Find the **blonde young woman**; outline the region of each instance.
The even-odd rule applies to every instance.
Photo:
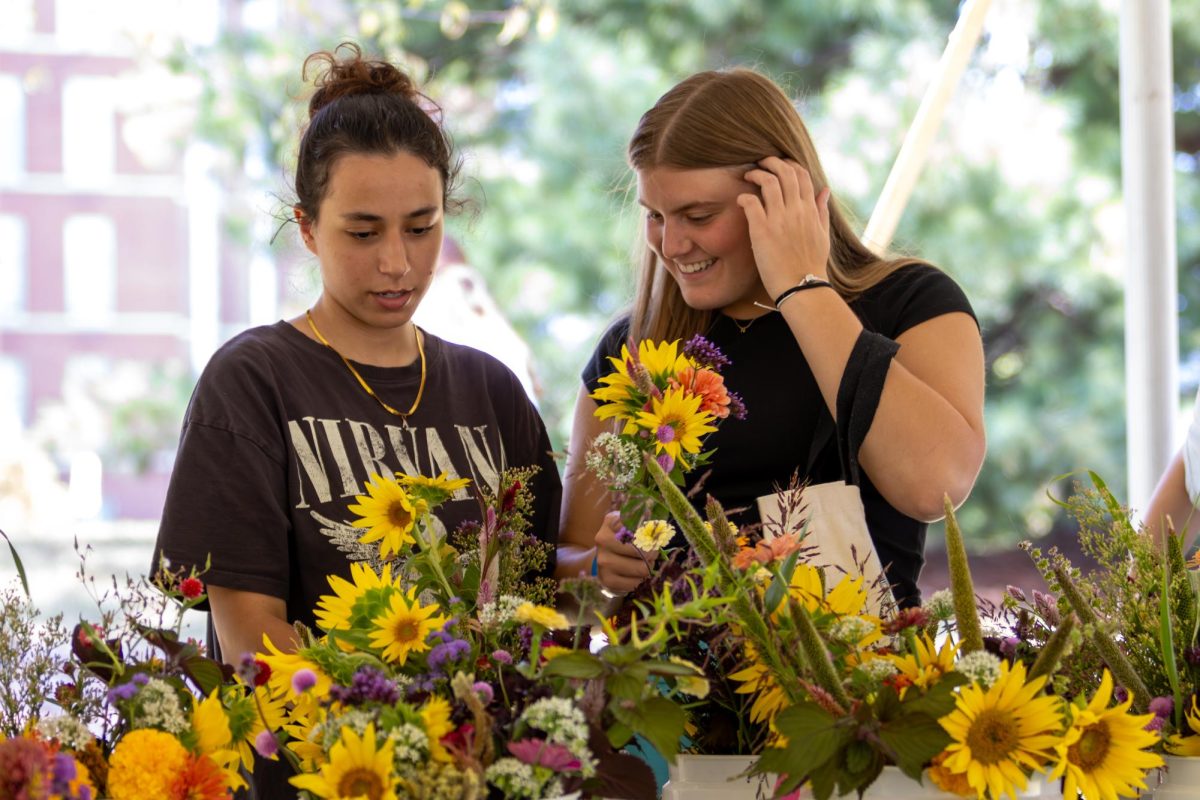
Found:
[[[942,517],[944,495],[961,504],[972,488],[985,454],[983,350],[979,328],[968,300],[949,276],[918,260],[879,258],[859,240],[834,199],[806,128],[787,95],[771,80],[749,69],[695,74],[666,93],[642,118],[627,151],[637,179],[637,200],[645,212],[645,254],[634,306],[604,336],[584,373],[573,424],[558,557],[560,577],[589,572],[594,564],[601,582],[614,593],[632,590],[649,572],[642,556],[618,538],[619,520],[608,495],[583,468],[588,444],[605,428],[588,396],[627,337],[672,340],[703,334],[732,360],[724,371],[727,387],[743,396],[749,417],[726,420],[707,443],[718,450],[702,493],[716,496],[742,523],[756,521],[755,498],[772,493],[794,473],[814,483],[845,480],[860,486],[869,533],[900,604],[916,605],[927,523]]]

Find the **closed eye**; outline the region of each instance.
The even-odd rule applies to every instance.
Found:
[[[347,231],[347,234],[354,239],[361,241],[366,240],[376,235],[376,231]]]

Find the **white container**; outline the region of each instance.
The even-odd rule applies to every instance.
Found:
[[[1146,780],[1149,790],[1141,797],[1151,797],[1155,800],[1200,800],[1200,758],[1164,755],[1165,770],[1160,771],[1161,779],[1153,773],[1148,774]]]

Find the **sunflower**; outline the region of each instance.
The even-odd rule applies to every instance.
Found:
[[[268,728],[274,731],[283,728],[288,718],[287,708],[288,702],[287,697],[273,697],[268,686],[253,687],[253,693],[244,693],[226,700],[226,706],[232,741],[229,746],[237,752],[243,767],[248,770],[252,768],[254,761],[254,746],[256,738],[264,729],[264,716]]]
[[[385,479],[374,473],[366,485],[367,495],[356,495],[357,504],[348,505],[349,510],[360,517],[351,523],[355,528],[368,528],[367,532],[358,540],[363,543],[380,542],[380,556],[385,558],[392,553],[399,554],[404,546],[415,543],[412,532],[417,520],[427,512],[427,504],[421,499],[413,499],[395,479]]]
[[[292,701],[299,707],[306,707],[328,694],[332,682],[329,676],[314,662],[298,654],[286,653],[277,648],[264,633],[263,641],[268,653],[259,653],[259,658],[267,664],[271,670],[267,685],[275,698],[283,697]],[[303,669],[311,670],[317,677],[317,682],[310,691],[298,697],[292,687],[294,674]]]
[[[438,696],[431,696],[425,704],[418,710],[429,741],[430,756],[434,761],[448,762],[452,761],[452,757],[441,742],[443,737],[455,730],[455,726],[451,721],[451,706],[447,700]]]
[[[1077,790],[1089,800],[1115,800],[1119,796],[1133,797],[1139,794],[1138,789],[1147,789],[1143,775],[1149,769],[1163,766],[1160,756],[1143,750],[1159,741],[1159,735],[1144,728],[1154,714],[1136,715],[1127,713],[1134,698],[1129,697],[1122,703],[1107,709],[1112,696],[1113,684],[1111,676],[1105,669],[1100,686],[1087,707],[1070,706],[1070,724],[1065,737],[1056,748],[1059,761],[1050,777],[1057,778],[1065,774],[1063,797],[1075,797]]]
[[[1014,666],[1002,665],[1000,678],[987,690],[976,684],[964,685],[957,697],[955,710],[940,719],[940,723],[953,740],[945,750],[947,755],[942,766],[948,773],[965,774],[969,785],[981,799],[986,794],[993,800],[998,800],[1004,793],[1014,798],[1027,785],[1026,772],[1043,769],[1061,738],[1062,717],[1059,698],[1040,694],[1046,680],[1046,675],[1027,682],[1024,664],[1017,662]]]
[[[319,773],[296,776],[289,779],[292,785],[327,800],[347,800],[363,798],[367,800],[395,800],[392,776],[392,749],[386,739],[377,747],[374,723],[369,723],[361,737],[350,727],[342,727],[340,739],[331,748],[329,762],[321,766]]]
[[[337,575],[330,575],[327,579],[334,594],[320,596],[315,611],[316,622],[324,631],[349,630],[364,623],[381,612],[394,592],[400,590],[400,580],[391,578],[391,564],[385,564],[378,575],[366,562],[352,562],[350,566],[351,580],[347,580]]]
[[[730,674],[729,678],[741,684],[734,692],[738,694],[755,694],[750,711],[751,722],[758,723],[773,719],[777,713],[788,706],[786,695],[776,682],[774,676],[769,668],[760,662],[757,651],[753,646],[747,644],[745,648],[748,666],[739,671]]]
[[[622,345],[619,357],[608,357],[615,371],[599,379],[603,385],[589,396],[603,404],[611,404],[609,413],[602,415],[599,408],[596,413],[597,417],[623,416],[621,406],[631,404],[635,407],[643,401],[637,397],[642,393],[633,374],[639,364],[645,371],[651,382],[660,387],[666,386],[671,379],[678,379],[685,369],[696,366],[690,359],[679,352],[679,341],[655,343],[649,340],[642,340],[638,345],[638,359],[633,359],[627,345]]]
[[[660,398],[651,398],[649,410],[639,412],[636,419],[637,425],[651,433],[655,443],[656,453],[666,452],[672,459],[679,461],[683,452],[695,454],[700,451],[701,444],[700,437],[717,429],[712,424],[714,417],[709,413],[699,409],[702,399],[699,395],[691,395],[680,389],[667,389]]]
[[[239,788],[246,783],[236,770],[240,759],[236,744],[233,739],[229,716],[219,695],[219,690],[215,690],[204,699],[194,704],[192,715],[192,727],[196,735],[195,749],[201,754],[207,756],[221,769],[225,771],[225,781],[232,787]]]
[[[900,675],[907,679],[907,684],[915,685],[923,689],[935,684],[947,673],[955,670],[955,658],[959,645],[947,637],[939,648],[931,637],[925,634],[915,637],[915,652],[901,655],[889,654],[884,656],[896,666]]]
[[[1172,755],[1190,757],[1200,756],[1200,709],[1197,705],[1196,697],[1193,696],[1191,709],[1184,717],[1191,732],[1190,736],[1177,733],[1168,737],[1165,746],[1167,752]],[[1196,555],[1200,558],[1200,552]]]
[[[420,475],[410,475],[402,473],[396,473],[395,477],[402,486],[410,491],[412,495],[425,501],[430,505],[435,505],[447,500],[455,493],[469,485],[471,481],[467,478],[450,479],[447,472],[444,471],[432,478]]]
[[[411,652],[422,652],[430,648],[425,640],[433,632],[445,624],[446,617],[434,614],[440,607],[436,604],[422,606],[416,598],[416,586],[405,594],[397,593],[392,596],[388,609],[373,620],[374,629],[370,633],[372,647],[382,648],[382,658],[386,661],[403,665]]]

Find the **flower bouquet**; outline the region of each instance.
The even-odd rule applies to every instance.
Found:
[[[13,589],[0,593],[0,669],[6,677],[0,683],[0,797],[133,800],[170,799],[218,800],[244,784],[236,765],[249,762],[258,714],[226,668],[204,655],[200,644],[180,639],[184,611],[204,600],[204,585],[197,576],[162,572],[159,585],[130,580],[99,593],[94,579],[86,575],[82,558],[79,577],[97,603],[98,617],[66,631],[60,615],[39,622],[25,585],[23,594]],[[14,549],[18,571],[24,585],[24,570]]]
[[[732,676],[755,698],[752,713],[767,720],[771,735],[752,772],[778,775],[777,791],[787,794],[806,784],[817,799],[863,791],[890,765],[917,782],[927,778],[943,791],[981,798],[1019,797],[1034,777],[1063,778],[1070,797],[1077,788],[1093,799],[1136,795],[1146,773],[1162,761],[1147,749],[1158,743],[1158,734],[1145,728],[1154,715],[1130,713],[1131,697],[1114,703],[1114,682],[1108,669],[1096,672],[1095,692],[1069,697],[1048,693],[1072,634],[1069,626],[1061,626],[1043,642],[1032,665],[987,651],[960,531],[947,501],[947,543],[952,579],[950,593],[937,593],[924,608],[897,611],[883,619],[870,615],[862,576],[845,575],[835,582],[802,560],[800,548],[773,541],[777,554],[737,558],[737,543],[716,502],[709,502],[707,525],[657,463],[647,458],[646,465],[668,507],[722,595],[735,599],[714,611],[736,630],[744,645],[747,667]]]
[[[596,655],[588,651],[588,637],[551,606],[556,584],[538,574],[551,547],[528,534],[529,470],[505,471],[496,494],[480,491],[481,521],[442,535],[430,514],[464,483],[420,476],[374,477],[351,508],[367,542],[379,542],[381,564],[354,563],[349,580],[334,575],[315,612],[319,632],[301,631],[302,643],[296,653],[283,653],[267,640],[266,652],[244,660],[246,681],[262,686],[284,710],[255,745],[264,757],[289,759],[298,773],[290,782],[309,798],[465,798],[488,797],[539,798],[581,793],[617,797],[654,797],[653,775],[643,762],[617,750],[638,733],[671,752],[683,729],[683,713],[659,692],[657,685],[687,686],[697,669],[669,661],[661,651],[669,618],[707,613],[708,601],[678,608],[663,600],[663,614],[622,629],[609,626],[611,645]],[[602,601],[594,581],[580,580],[571,584],[584,617]]]

